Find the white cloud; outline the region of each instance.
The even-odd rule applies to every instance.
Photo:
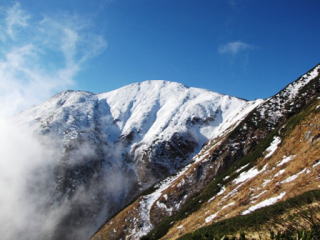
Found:
[[[56,141],[44,137],[36,136],[32,129],[22,126],[11,118],[14,114],[46,99],[56,92],[71,86],[75,83],[75,77],[85,63],[105,49],[106,43],[103,38],[89,31],[89,24],[75,16],[45,16],[39,20],[23,9],[19,2],[7,7],[0,7],[0,146],[0,227],[1,239],[8,240],[23,238],[27,240],[50,239],[60,218],[68,211],[68,202],[47,208],[48,204],[52,199],[50,193],[55,184],[47,184],[54,182],[53,169],[61,151],[61,146],[56,146]]]
[[[15,31],[21,27],[26,27],[28,26],[28,22],[30,18],[30,14],[29,16],[21,7],[19,3],[15,3],[13,6],[7,9],[6,9],[5,13],[6,15],[5,20],[6,26],[6,30],[9,37],[14,38],[15,36]]]
[[[39,20],[24,10],[18,2],[14,4],[1,11],[0,20],[3,24],[2,28],[0,28],[0,50],[0,101],[3,106],[0,111],[0,116],[11,115],[32,105],[44,100],[56,92],[72,86],[75,82],[75,77],[87,61],[99,54],[106,48],[106,41],[100,36],[88,30],[90,26],[88,22],[76,16],[61,15],[57,16],[45,16]]]
[[[235,42],[230,42],[220,46],[218,49],[218,52],[221,54],[226,54],[234,56],[235,55],[239,54],[239,53],[254,49],[254,46],[244,42],[240,41],[233,41]]]

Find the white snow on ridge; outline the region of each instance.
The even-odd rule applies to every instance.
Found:
[[[207,223],[211,222],[215,217],[216,219],[216,215],[217,216],[219,212],[216,213],[211,215],[205,218],[205,222]]]
[[[228,115],[228,117],[226,117],[224,123],[220,125],[216,128],[213,130],[212,135],[210,138],[211,139],[220,135],[224,134],[225,131],[231,126],[235,126],[241,122],[251,111],[264,102],[264,100],[260,99],[258,99],[254,101],[247,102],[247,105],[241,107],[237,113],[231,113],[231,111]]]
[[[220,212],[225,209],[235,204],[235,202],[232,202],[222,207],[220,210],[213,214],[208,216],[208,217],[205,218],[205,223],[208,223],[213,221],[213,219],[215,219]]]
[[[265,158],[268,158],[272,156],[277,149],[279,144],[281,143],[281,138],[277,136],[275,136],[269,147],[266,149],[267,155],[266,153]]]
[[[320,161],[319,161],[315,163],[314,163],[312,167],[314,168],[320,166]]]
[[[238,173],[248,166],[249,166],[249,163],[244,165],[235,171],[237,172],[235,173]]]
[[[267,199],[257,204],[250,207],[246,210],[241,213],[241,215],[245,215],[250,213],[260,208],[268,206],[273,204],[277,202],[283,198],[285,196],[286,192],[283,192],[278,195],[278,196]]]
[[[124,135],[129,133],[135,128],[142,136],[142,142],[149,142],[157,138],[167,138],[176,132],[185,132],[192,127],[191,131],[193,135],[198,141],[203,143],[209,139],[214,137],[223,130],[225,123],[234,119],[236,114],[241,110],[245,110],[247,106],[251,106],[254,102],[249,102],[236,98],[197,88],[190,88],[178,83],[159,80],[152,80],[139,83],[135,83],[107,93],[99,94],[98,98],[107,102],[110,107],[110,112],[113,118]],[[207,121],[207,124],[198,125],[198,121]]]
[[[240,183],[244,182],[251,179],[255,177],[262,172],[265,171],[266,167],[266,165],[260,170],[259,170],[255,167],[252,168],[247,171],[241,173],[237,178],[233,180],[233,183],[237,184]]]
[[[256,200],[257,199],[267,192],[267,190],[263,190],[263,191],[256,195],[251,197],[251,200]]]
[[[230,203],[222,207],[221,210],[225,209],[231,206],[235,205],[235,202],[230,202]]]
[[[277,177],[281,175],[285,172],[285,169],[282,169],[278,171],[274,176],[275,177]]]
[[[313,79],[318,76],[320,69],[320,65],[317,65],[313,70],[306,74],[302,76],[299,80],[292,83],[288,85],[288,86],[286,89],[285,95],[289,97],[290,98],[294,98],[298,93],[300,89],[306,85]]]
[[[290,111],[291,111],[295,103],[291,100],[295,99],[301,89],[309,83],[313,79],[319,75],[320,65],[319,65],[309,72],[305,74],[297,80],[291,83],[282,91],[273,97],[267,99],[264,105],[258,108],[258,112],[259,111],[262,118],[268,117],[268,122],[275,123],[278,119],[282,117],[284,112],[288,110],[284,109],[286,104],[290,103],[289,107]]]
[[[201,146],[209,140],[216,137],[223,132],[240,121],[264,100],[248,101],[202,89],[187,87],[179,83],[159,80],[140,82],[134,83],[113,91],[99,94],[80,91],[66,91],[58,94],[46,102],[27,111],[20,116],[22,122],[32,123],[42,130],[49,129],[53,133],[67,141],[76,138],[80,132],[84,131],[93,134],[98,120],[106,139],[107,143],[113,143],[123,136],[131,136],[131,149],[145,148],[155,140],[169,140],[175,133],[188,134]]]
[[[264,187],[267,185],[271,182],[273,181],[270,179],[265,179],[262,184],[263,188]]]
[[[217,196],[222,195],[226,190],[225,186],[222,186],[222,187],[219,192],[214,196]]]
[[[143,236],[149,232],[152,228],[153,226],[150,219],[150,212],[152,207],[160,197],[162,193],[166,188],[170,186],[170,184],[179,176],[175,176],[175,177],[168,178],[163,181],[158,185],[158,189],[156,190],[152,193],[143,197],[140,203],[139,211],[140,217],[143,223],[142,227],[138,229],[134,229],[134,232],[132,232],[131,236],[138,238],[137,239]],[[166,205],[159,203],[159,207],[163,208],[168,209]],[[172,211],[172,209],[169,210]]]
[[[178,227],[177,225],[177,229],[183,229],[184,228],[183,225],[179,225]]]
[[[290,155],[292,156],[284,156],[282,160],[277,164],[278,167],[281,166],[290,161],[293,159],[294,159],[295,155]]]
[[[159,201],[156,201],[156,205],[160,208],[164,209],[165,211],[170,213],[171,215],[173,208],[169,208],[163,203]]]
[[[231,197],[235,195],[238,191],[238,189],[244,184],[240,184],[237,186],[224,196],[221,200],[222,201],[226,200]]]
[[[282,181],[281,180],[281,184],[286,183],[288,183],[294,181],[296,179],[302,174],[306,173],[306,174],[310,172],[310,170],[306,169],[304,169],[299,172],[289,177]]]

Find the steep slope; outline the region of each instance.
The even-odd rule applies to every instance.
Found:
[[[60,93],[48,101],[25,112],[18,116],[18,121],[33,128],[36,133],[54,140],[59,152],[54,167],[54,191],[50,193],[51,199],[48,206],[53,202],[58,205],[68,201],[71,206],[58,226],[54,239],[86,239],[98,226],[144,190],[164,178],[175,173],[190,162],[190,160],[208,139],[214,138],[234,123],[237,114],[251,108],[255,103],[201,89],[186,87],[180,84],[166,81],[148,81],[129,85],[114,91],[100,94],[77,91],[68,91]]]
[[[253,168],[254,164],[271,142],[277,130],[292,116],[298,113],[316,99],[320,92],[319,73],[320,66],[317,66],[289,85],[277,94],[259,105],[252,112],[248,111],[248,115],[243,114],[244,119],[229,125],[221,135],[211,140],[192,161],[194,161],[173,178],[165,180],[153,193],[143,196],[114,217],[96,233],[93,239],[118,239],[123,238],[136,239],[149,232],[151,232],[143,239],[157,239],[163,237],[173,225],[178,229],[182,228],[181,225],[174,225],[202,207],[202,204],[225,191],[221,188],[229,180],[222,177],[229,172],[234,172],[242,166],[249,163],[245,170],[252,168],[252,174],[259,174],[260,170]],[[178,230],[173,230],[171,237],[175,235]],[[280,196],[276,200],[281,200]]]
[[[284,201],[312,190],[320,189],[320,127],[320,100],[318,100],[298,115],[293,117],[282,127],[280,132],[277,132],[269,146],[257,160],[253,166],[247,165],[233,173],[224,177],[228,182],[222,186],[220,192],[203,204],[201,208],[182,220],[176,223],[162,239],[177,239],[181,233],[192,232],[197,229],[204,226],[208,226],[215,222],[241,215],[247,215],[256,210],[273,204],[280,201]],[[240,232],[252,237],[260,235],[265,239],[270,239],[270,232],[283,232],[288,229],[292,230],[295,223],[295,229],[310,228],[311,222],[307,223],[302,214],[298,214],[298,210],[305,209],[298,205],[290,209],[285,209],[278,213],[278,223],[275,216],[266,216],[264,221],[259,222],[261,214],[269,214],[265,212],[258,215],[254,216],[258,224],[251,226],[240,226],[236,232],[237,226],[233,228],[229,227],[229,231],[222,227],[217,231],[212,231],[218,238],[218,233],[224,231],[224,234],[240,235]],[[312,206],[314,216],[320,214],[320,210],[315,207],[320,206],[320,198]],[[193,234],[193,239],[199,239],[206,233],[199,231]],[[290,219],[294,215],[297,219]],[[308,202],[303,204],[308,206]]]

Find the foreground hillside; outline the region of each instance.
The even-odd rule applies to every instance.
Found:
[[[177,174],[151,189],[111,219],[94,235],[93,239],[156,239],[176,239],[187,233],[191,233],[183,238],[189,239],[210,239],[223,235],[238,236],[244,232],[253,238],[257,238],[258,233],[267,236],[267,232],[283,232],[292,224],[287,220],[304,209],[317,209],[318,193],[314,191],[310,201],[307,191],[319,189],[319,100],[320,92],[319,65],[272,97],[258,104],[254,109],[243,113],[241,117],[218,135],[212,138],[193,159],[192,163],[188,165]],[[290,207],[283,205],[277,216],[270,211],[270,217],[261,218],[260,215],[269,215],[261,208],[300,196],[301,204]],[[236,222],[242,217],[231,218],[241,216],[249,221],[258,223],[244,226]],[[268,222],[271,218],[276,219],[285,219],[285,223],[280,226],[276,220],[273,225]],[[300,220],[301,225],[295,228],[304,227],[309,229],[313,226]],[[317,220],[317,213],[313,217]],[[262,214],[257,213],[262,210]]]
[[[284,232],[288,230],[310,229],[316,224],[320,224],[320,191],[314,192],[315,196],[307,200],[309,196],[303,197],[303,193],[309,192],[320,188],[320,100],[317,100],[306,109],[289,120],[280,130],[276,132],[270,145],[256,161],[254,164],[245,165],[234,173],[224,177],[225,182],[218,194],[204,203],[200,209],[172,226],[163,239],[177,239],[181,233],[192,232],[201,227],[210,226],[206,230],[202,229],[192,234],[192,239],[201,239],[209,231],[213,237],[222,233],[236,236],[242,234],[254,238],[262,235],[264,239],[268,239],[270,233]],[[295,199],[296,195],[298,203],[287,201],[288,205],[271,207],[246,217],[238,218],[239,223],[231,217],[249,215],[256,210],[273,204],[277,202]],[[230,219],[224,223],[227,225],[210,225],[225,219]],[[233,224],[228,226],[228,221]],[[187,236],[181,239],[189,239]]]

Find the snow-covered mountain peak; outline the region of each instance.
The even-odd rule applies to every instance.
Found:
[[[105,137],[109,140],[114,141],[124,136],[129,136],[134,143],[145,142],[149,143],[157,139],[169,140],[175,132],[192,134],[196,141],[202,144],[209,139],[215,136],[219,131],[228,126],[222,123],[229,122],[240,111],[253,103],[244,100],[220,94],[204,89],[188,87],[182,84],[174,82],[159,80],[150,80],[131,84],[109,92],[98,94],[82,91],[65,91],[56,95],[46,102],[30,110],[23,114],[27,119],[40,121],[42,126],[47,126],[52,130],[52,126],[56,126],[56,131],[60,132],[70,128],[78,130],[85,128],[88,132],[97,124],[104,128]]]
[[[21,121],[33,126],[41,134],[52,136],[64,145],[66,150],[79,151],[84,143],[96,152],[99,156],[112,164],[124,164],[124,160],[135,163],[133,168],[140,184],[145,180],[147,185],[166,175],[174,173],[189,161],[196,152],[209,140],[216,137],[224,131],[238,122],[256,106],[262,101],[248,101],[198,88],[187,87],[179,83],[156,80],[131,84],[110,92],[98,94],[81,91],[66,91],[58,94],[46,102],[27,111],[20,115]],[[160,167],[162,168],[162,173],[151,172]]]
[[[135,83],[110,92],[100,94],[97,96],[100,101],[106,101],[109,106],[112,117],[123,134],[126,135],[134,130],[141,135],[143,134],[143,140],[150,141],[159,136],[168,136],[177,131],[187,131],[187,125],[192,123],[196,126],[196,121],[206,122],[207,127],[216,127],[226,118],[230,116],[230,111],[236,113],[238,108],[244,107],[247,103],[246,101],[202,89],[187,87],[179,83],[160,80],[153,80],[139,83]],[[199,135],[202,135],[212,131],[208,129]],[[213,136],[207,135],[201,137],[209,138]]]
[[[223,96],[222,94],[216,93],[205,89],[189,87],[183,84],[176,82],[169,81],[163,80],[145,80],[147,81],[133,83],[112,91],[104,93],[99,94],[100,99],[105,97],[103,96],[107,96],[121,94],[127,94],[127,96],[135,96],[144,95],[148,94],[148,96],[152,95],[161,98],[169,97],[173,97],[182,93],[196,94],[203,93],[207,93],[212,95]]]

